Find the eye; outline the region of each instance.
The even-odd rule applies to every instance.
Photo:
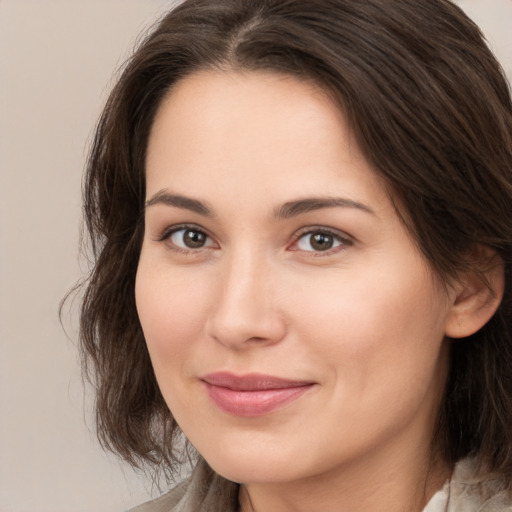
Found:
[[[327,252],[331,250],[351,245],[352,243],[350,240],[339,235],[326,230],[317,229],[319,230],[309,231],[299,236],[291,249],[309,252],[314,252],[318,253]]]
[[[180,249],[189,250],[198,249],[215,246],[215,244],[211,238],[204,232],[198,229],[190,227],[182,227],[184,228],[175,229],[169,233],[166,237],[173,245]]]

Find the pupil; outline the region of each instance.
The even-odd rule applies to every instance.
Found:
[[[199,248],[203,246],[205,242],[206,238],[205,234],[197,231],[190,230],[185,232],[184,241],[185,245],[190,248]]]
[[[316,250],[320,251],[324,251],[332,248],[333,244],[333,239],[332,235],[325,234],[321,233],[317,233],[312,236],[311,242],[311,246]]]

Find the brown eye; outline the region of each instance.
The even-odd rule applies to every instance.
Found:
[[[317,233],[310,236],[310,244],[312,248],[318,251],[324,251],[332,248],[334,243],[334,238],[331,234]]]
[[[184,249],[199,249],[213,245],[210,237],[200,230],[188,228],[183,228],[175,231],[171,234],[169,238],[172,243],[178,247]]]
[[[297,241],[296,246],[298,250],[309,252],[324,252],[343,245],[350,245],[349,239],[348,241],[335,234],[325,231],[314,231],[303,234]]]

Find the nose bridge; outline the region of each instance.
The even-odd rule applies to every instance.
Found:
[[[284,335],[284,322],[275,300],[273,292],[274,284],[272,264],[261,251],[246,249],[234,250],[225,258],[219,271],[219,278],[217,291],[209,322],[209,334],[218,341],[233,348],[240,348],[247,346],[248,342],[269,343],[274,343],[280,340]]]

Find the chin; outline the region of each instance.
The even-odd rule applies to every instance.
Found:
[[[297,454],[304,451],[289,450],[284,447],[269,446],[265,447],[255,442],[244,446],[232,444],[227,449],[223,444],[221,449],[215,451],[203,452],[202,456],[215,471],[226,479],[239,483],[275,483],[300,479],[307,475],[314,464],[313,461],[298,460]],[[306,467],[308,469],[301,471]]]

